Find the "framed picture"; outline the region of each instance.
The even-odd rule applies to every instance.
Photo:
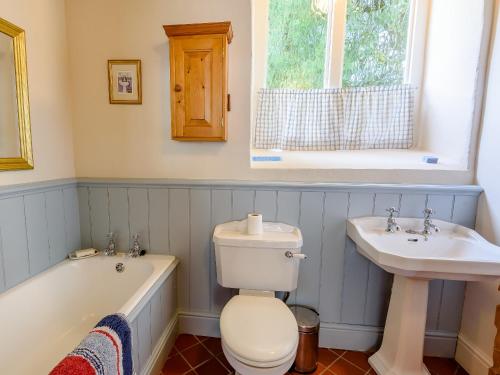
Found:
[[[109,103],[112,104],[142,104],[141,73],[141,60],[108,60]]]

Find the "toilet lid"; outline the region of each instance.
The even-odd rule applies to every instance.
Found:
[[[244,295],[239,295],[232,298],[225,306],[221,314],[220,323],[221,335],[225,344],[238,358],[254,363],[269,363],[288,359],[297,346],[298,340],[298,331],[296,319],[287,306],[279,299],[271,297],[260,297]]]

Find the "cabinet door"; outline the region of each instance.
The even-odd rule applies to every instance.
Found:
[[[185,140],[211,140],[216,141],[225,140],[225,107],[226,85],[225,45],[223,36],[195,36],[193,37],[181,37],[171,40],[171,68],[171,90],[173,117],[172,135],[174,139]]]

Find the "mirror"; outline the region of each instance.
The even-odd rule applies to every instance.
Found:
[[[29,110],[25,42],[25,35],[24,30],[0,18],[0,170],[33,169],[33,162],[31,142],[31,132]]]

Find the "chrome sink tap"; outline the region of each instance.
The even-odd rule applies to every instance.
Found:
[[[135,234],[134,236],[133,234],[133,244],[128,254],[129,256],[134,258],[140,256],[142,250],[139,243],[139,234]]]
[[[424,215],[424,224],[423,222],[424,227],[422,231],[412,230],[413,229],[406,230],[406,233],[413,234],[421,235],[424,236],[425,240],[427,241],[429,236],[434,232],[436,233],[440,231],[440,229],[437,225],[432,222],[431,216],[433,213],[433,209],[429,208],[427,208],[423,211]]]
[[[106,256],[112,256],[116,255],[116,244],[114,238],[114,234],[115,233],[111,232],[107,234],[106,237],[108,239],[108,243],[107,247],[103,250],[103,254]]]
[[[399,213],[399,211],[394,207],[392,207],[385,210],[390,213],[387,221],[387,225],[386,232],[394,233],[401,230],[401,227],[397,224],[396,219],[394,216],[395,213]]]
[[[433,231],[437,233],[438,232],[440,231],[440,228],[432,222],[431,215],[433,214],[433,210],[430,208],[426,208],[424,211],[424,227],[423,231],[426,235],[430,235]]]

